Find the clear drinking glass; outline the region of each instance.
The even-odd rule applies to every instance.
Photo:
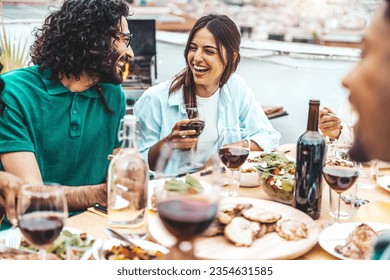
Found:
[[[193,135],[188,137],[198,137],[203,131],[205,125],[203,107],[199,104],[183,104],[181,107],[181,111],[187,114],[187,118],[191,120],[190,122],[180,127],[180,130],[194,130],[197,132]],[[195,161],[195,154],[196,148],[195,146],[190,149],[190,162],[186,164],[186,167],[189,172],[195,171],[204,165]]]
[[[64,226],[68,213],[67,203],[64,191],[64,188],[56,184],[45,184],[25,185],[21,187],[20,194],[18,199],[17,216],[18,225],[23,235],[29,244],[39,249],[41,259],[46,259],[46,248],[55,241],[60,234]]]
[[[244,134],[242,129],[238,128],[229,128],[229,127],[222,130],[219,135],[218,142],[218,152],[220,160],[227,169],[225,178],[223,178],[221,184],[228,188],[227,196],[237,196],[239,188],[241,173],[241,167],[245,162],[248,157],[250,150],[250,142],[248,138],[243,137]]]

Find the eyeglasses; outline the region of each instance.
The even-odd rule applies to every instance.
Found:
[[[130,47],[133,36],[133,34],[131,33],[129,33],[117,32],[126,38],[125,41],[126,39],[126,48]]]

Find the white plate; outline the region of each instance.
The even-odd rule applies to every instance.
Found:
[[[97,260],[108,260],[104,258],[104,252],[105,250],[109,250],[114,246],[123,245],[127,244],[126,243],[120,240],[113,238],[112,239],[102,240],[100,239],[95,242],[93,246],[93,257]],[[132,242],[141,248],[147,251],[159,251],[163,254],[165,254],[169,253],[169,250],[163,246],[160,245],[156,243],[140,239],[130,239]]]
[[[233,206],[239,203],[250,203],[255,206],[270,211],[281,214],[283,219],[294,219],[305,223],[308,230],[308,238],[294,241],[288,241],[279,236],[276,232],[270,233],[258,239],[249,247],[238,247],[229,242],[224,236],[206,237],[200,237],[195,240],[195,256],[200,259],[216,259],[220,260],[229,259],[293,259],[305,254],[313,248],[317,243],[319,232],[318,225],[312,218],[301,211],[283,204],[271,201],[245,197],[227,197],[222,200],[220,208]],[[167,247],[171,246],[176,242],[175,238],[165,229],[157,214],[149,219],[148,228],[151,237],[159,243]]]
[[[359,225],[363,222],[352,222],[354,223],[349,223],[335,224],[324,229],[319,236],[319,243],[322,248],[330,254],[340,259],[349,259],[338,253],[334,249],[337,245],[341,245],[345,244],[346,240],[351,232]],[[390,229],[390,224],[372,223],[365,223],[370,226],[373,230],[378,231],[386,229]]]
[[[384,177],[379,177],[377,180],[377,184],[384,189],[390,192],[390,176],[382,176]]]

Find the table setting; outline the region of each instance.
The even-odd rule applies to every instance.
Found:
[[[213,210],[202,228],[198,229],[190,239],[193,247],[191,259],[278,259],[327,260],[350,259],[335,252],[334,247],[345,244],[350,234],[360,225],[366,224],[376,231],[390,229],[390,192],[387,188],[386,176],[390,175],[390,169],[381,168],[382,177],[378,177],[376,188],[368,189],[356,187],[356,196],[365,199],[368,203],[355,208],[353,216],[334,225],[334,218],[330,214],[330,193],[328,185],[324,183],[321,214],[319,219],[315,220],[304,213],[292,207],[290,203],[282,203],[267,193],[256,171],[257,184],[250,186],[240,186],[236,195],[220,195],[218,199],[218,211]],[[75,259],[170,259],[179,258],[170,256],[173,246],[178,240],[178,234],[172,235],[172,230],[167,230],[167,225],[162,222],[157,203],[167,199],[155,198],[155,191],[173,178],[169,177],[148,181],[148,198],[145,223],[139,228],[125,227],[113,227],[109,225],[107,215],[103,209],[98,210],[93,207],[80,214],[67,218],[64,223],[64,228],[60,232],[68,231],[78,235],[84,232],[88,237],[88,242],[93,241],[90,248],[81,248],[82,253]],[[251,245],[234,244],[234,237],[226,237],[224,233],[213,236],[203,236],[207,228],[220,215],[224,215],[237,206],[242,207],[253,207],[252,212],[272,212],[282,217],[277,221],[286,220],[293,220],[304,224],[307,232],[307,236],[296,240],[289,240],[283,237],[282,230],[277,231],[273,229],[262,235],[258,233],[262,230],[255,231],[262,237],[253,238]],[[39,259],[37,252],[26,251],[21,245],[25,238],[19,233],[19,238],[13,238],[13,245],[9,236],[14,229],[0,232],[0,257],[6,258]],[[216,184],[215,172],[212,166],[206,169],[190,174],[190,181],[194,180],[206,189]],[[242,210],[236,212],[237,217],[233,217],[241,227],[253,227],[253,223],[258,223],[246,218],[246,212]],[[288,159],[293,159],[295,150],[292,145],[280,146],[274,153],[285,154]],[[264,152],[250,152],[246,161],[241,166],[245,168],[254,167],[253,159],[260,156]],[[130,239],[130,243],[107,234],[107,228],[111,228]],[[137,238],[137,232],[144,232],[148,235],[143,239]],[[175,179],[187,184],[186,175]],[[140,253],[133,249],[139,247],[143,250],[140,254],[135,256],[130,254]],[[68,252],[66,257],[53,259],[70,259]],[[178,201],[182,198],[176,196],[173,200]],[[224,224],[226,231],[232,231]],[[341,199],[340,204],[348,203]],[[53,255],[47,254],[50,260]],[[127,249],[131,253],[124,253]],[[203,198],[202,203],[208,200]],[[290,150],[288,153],[280,152]],[[360,182],[357,178],[356,185]]]

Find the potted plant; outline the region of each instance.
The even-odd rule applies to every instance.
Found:
[[[2,1],[0,1],[1,28],[0,41],[0,61],[4,67],[2,73],[6,72],[10,70],[20,68],[26,66],[28,57],[28,48],[27,39],[22,40],[21,38],[17,38],[17,36],[8,36],[5,30],[4,24],[3,11]]]

